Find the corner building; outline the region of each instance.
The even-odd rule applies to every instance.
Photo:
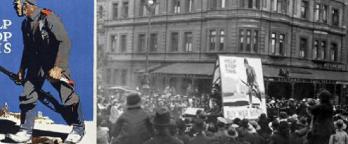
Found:
[[[347,43],[347,25],[348,21],[347,0],[157,0],[158,4],[154,9],[154,15],[150,16],[144,4],[145,0],[109,0],[96,9],[105,9],[103,25],[104,30],[100,35],[106,39],[97,46],[106,52],[107,65],[102,69],[105,76],[104,86],[126,86],[131,88],[140,87],[144,82],[144,75],[148,69],[151,87],[161,91],[168,86],[174,88],[178,94],[187,94],[190,90],[201,95],[210,92],[213,71],[216,58],[220,54],[254,57],[262,59],[266,93],[269,97],[301,99],[307,97],[315,97],[316,92],[321,88],[326,88],[335,95],[332,99],[337,102],[344,103],[348,102]],[[148,51],[148,65],[146,66],[147,53]]]

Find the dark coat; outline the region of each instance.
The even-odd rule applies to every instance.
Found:
[[[211,144],[213,139],[212,137],[208,137],[204,135],[200,134],[196,136],[191,140],[190,141],[188,144]]]
[[[152,138],[144,143],[145,144],[185,144],[182,141],[175,137],[171,136],[156,136]],[[132,143],[135,144],[139,144],[137,143]]]
[[[186,135],[182,134],[183,135],[177,135],[177,138],[181,140],[181,142],[182,140],[184,144],[188,144],[190,140],[190,137]]]
[[[332,133],[334,133],[333,116],[333,107],[329,104],[321,104],[316,106],[315,105],[312,109],[311,107],[311,112],[313,116],[313,124],[311,132],[312,135],[315,135],[327,137],[329,138]]]
[[[275,134],[271,136],[270,144],[290,144],[289,141],[290,141],[289,137],[286,137],[281,135],[277,133],[275,133]]]
[[[141,144],[143,143],[151,137],[153,133],[152,130],[149,116],[143,109],[139,108],[131,109],[129,109],[122,114],[119,118],[114,126],[112,127],[111,136],[114,137],[113,143],[116,144]]]

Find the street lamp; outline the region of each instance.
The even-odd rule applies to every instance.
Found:
[[[148,71],[149,63],[149,57],[150,43],[150,39],[151,23],[151,18],[154,13],[156,8],[157,2],[156,0],[147,0],[147,3],[146,1],[145,6],[149,14],[148,16],[148,20],[147,35],[147,41],[146,52],[146,56],[145,73],[145,79],[143,88],[145,89],[149,89],[150,88],[149,83],[150,83],[149,78],[149,69]]]

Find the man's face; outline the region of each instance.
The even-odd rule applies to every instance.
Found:
[[[30,4],[31,3],[25,2],[23,4],[23,14],[27,16],[31,16],[31,15],[34,11],[35,10],[35,6]]]
[[[14,0],[13,5],[17,15],[18,16],[20,17],[23,16],[23,6],[21,2],[21,0]]]

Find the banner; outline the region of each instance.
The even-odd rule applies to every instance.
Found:
[[[259,114],[266,113],[265,92],[261,59],[257,58],[242,57],[230,56],[218,56],[219,74],[214,74],[214,76],[220,76],[222,95],[224,117],[228,118],[233,119],[237,117],[243,119],[243,118],[254,119],[258,118]]]

